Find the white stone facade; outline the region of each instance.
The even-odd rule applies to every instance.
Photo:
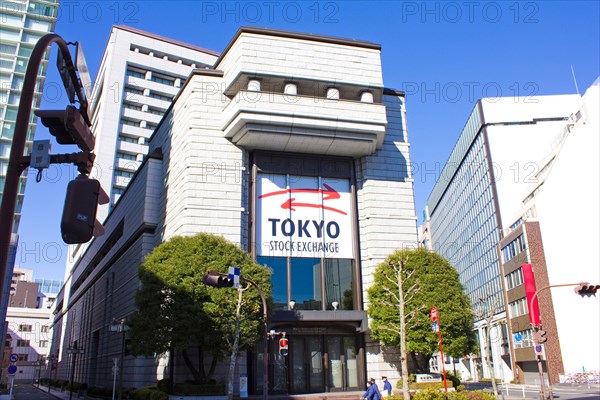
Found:
[[[217,234],[255,254],[253,224],[255,200],[252,196],[258,156],[316,160],[323,163],[335,160],[347,166],[347,179],[351,184],[354,221],[355,252],[353,262],[358,271],[353,309],[346,311],[308,311],[305,315],[324,321],[335,315],[348,316],[347,324],[366,319],[366,290],[371,284],[374,267],[396,249],[418,246],[412,180],[408,166],[410,162],[404,97],[402,93],[383,88],[379,46],[372,43],[254,28],[242,28],[212,68],[194,70],[150,138],[148,154],[138,171],[106,220],[106,233],[79,251],[63,293],[57,300],[56,325],[65,327],[54,336],[53,348],[63,350],[74,342],[85,349],[75,380],[94,386],[108,385],[112,357],[119,353],[119,338],[107,330],[112,318],[125,318],[135,309],[134,296],[138,286],[137,267],[155,246],[175,236],[205,232]],[[351,333],[357,344],[360,376],[348,386],[361,388],[366,376],[384,374],[393,379],[399,375],[393,364],[398,355],[382,353],[377,344],[369,341],[365,325],[362,330]],[[125,360],[124,386],[143,386],[161,378],[165,372],[162,362],[127,356]],[[244,357],[239,364],[240,373],[247,373],[255,361]],[[283,96],[284,87],[291,82],[295,82],[297,94]],[[327,99],[327,87],[338,88],[339,100]],[[185,371],[176,368],[177,379],[186,379]],[[297,173],[311,176],[306,169]],[[61,365],[59,376],[67,370]]]

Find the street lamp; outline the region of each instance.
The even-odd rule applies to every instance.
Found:
[[[42,365],[44,365],[46,361],[46,357],[42,355],[37,359],[39,360],[35,362],[34,365],[38,367],[37,370],[37,386],[39,389],[41,377],[41,369]],[[34,372],[34,384],[35,382],[35,370]]]
[[[51,387],[52,370],[54,369],[55,363],[56,362],[58,358],[56,355],[52,354],[48,356],[48,366],[50,366],[49,372],[48,383],[48,393],[50,393]]]
[[[73,345],[67,348],[67,353],[71,355],[72,355],[72,364],[71,368],[70,385],[70,391],[69,400],[72,400],[73,390],[74,376],[75,370],[75,366],[77,354],[81,354],[85,353],[83,348],[79,348],[77,347],[77,343],[76,341]]]
[[[122,394],[124,362],[124,357],[126,341],[126,332],[130,329],[125,323],[127,319],[123,318],[121,319],[114,319],[110,326],[110,331],[117,332],[122,334],[121,350],[120,359],[119,382],[118,400],[122,398]]]

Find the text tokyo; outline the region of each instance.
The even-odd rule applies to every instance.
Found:
[[[331,221],[326,224],[323,220],[319,221],[313,220],[298,220],[296,223],[290,219],[285,219],[280,224],[280,219],[269,218],[268,221],[271,222],[272,228],[272,236],[277,236],[278,227],[279,228],[283,236],[290,237],[294,235],[297,231],[298,237],[305,237],[310,238],[314,236],[321,239],[325,233],[329,238],[334,239],[338,237],[340,233],[340,227],[335,221]]]

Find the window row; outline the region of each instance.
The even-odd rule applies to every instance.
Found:
[[[178,78],[164,74],[151,71],[147,71],[140,68],[137,68],[129,66],[125,75],[145,80],[148,79],[154,82],[170,86],[176,86],[176,81],[181,78]]]
[[[515,318],[523,315],[528,314],[528,309],[527,300],[526,298],[522,298],[510,303],[509,304],[509,317],[511,318]]]
[[[194,61],[174,55],[162,52],[156,50],[152,50],[139,46],[132,44],[130,48],[130,51],[154,57],[173,62],[179,64],[190,66],[193,68],[202,68],[209,67],[211,66],[200,62]]]
[[[513,289],[514,288],[523,284],[524,280],[523,279],[523,275],[521,267],[518,268],[518,269],[510,273],[505,277],[507,290]]]
[[[522,234],[505,246],[502,250],[502,254],[503,262],[505,263],[509,261],[514,257],[522,252],[526,250],[526,243],[525,238]]]

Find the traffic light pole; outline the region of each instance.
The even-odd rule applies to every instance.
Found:
[[[268,362],[268,322],[267,305],[265,297],[263,292],[259,286],[255,282],[250,279],[246,278],[240,276],[240,280],[245,281],[249,283],[256,288],[261,298],[263,309],[264,340],[263,347],[263,399],[268,400],[268,392],[269,384],[268,377],[269,373],[268,368],[269,363]]]
[[[269,365],[268,360],[268,336],[269,338],[268,324],[267,303],[263,292],[259,285],[251,279],[240,276],[239,279],[250,284],[256,288],[261,298],[263,310],[264,339],[263,346],[263,399],[268,400],[268,389],[269,385],[268,377],[269,373],[268,368]],[[215,277],[217,276],[226,277],[229,275],[227,274],[214,271],[209,271],[209,275],[204,277],[203,282],[211,286],[224,287],[226,286],[217,286],[218,282],[210,282],[206,278],[211,276]]]
[[[29,162],[24,162],[23,157],[25,147],[38,71],[46,50],[48,46],[55,42],[63,57],[80,103],[83,108],[87,108],[87,102],[76,74],[76,70],[66,42],[59,36],[55,34],[47,34],[40,39],[35,46],[30,57],[26,71],[15,126],[2,197],[0,208],[0,292],[4,291],[4,283],[8,261],[8,256],[15,209],[18,195],[19,179],[24,170],[29,166]]]
[[[542,360],[542,356],[537,354],[536,353],[536,357],[540,379],[540,396],[543,400],[547,398],[546,393],[546,388],[544,380],[544,376]],[[536,299],[539,293],[546,290],[552,288],[557,287],[576,286],[581,284],[579,283],[571,283],[567,284],[561,284],[551,285],[545,286],[537,290],[532,297],[529,306],[529,311],[533,310],[533,306]],[[536,332],[541,329],[541,325],[535,325],[532,321],[531,326]],[[536,344],[541,346],[542,342],[539,342],[538,335],[535,335]],[[550,388],[550,395],[552,393]]]

